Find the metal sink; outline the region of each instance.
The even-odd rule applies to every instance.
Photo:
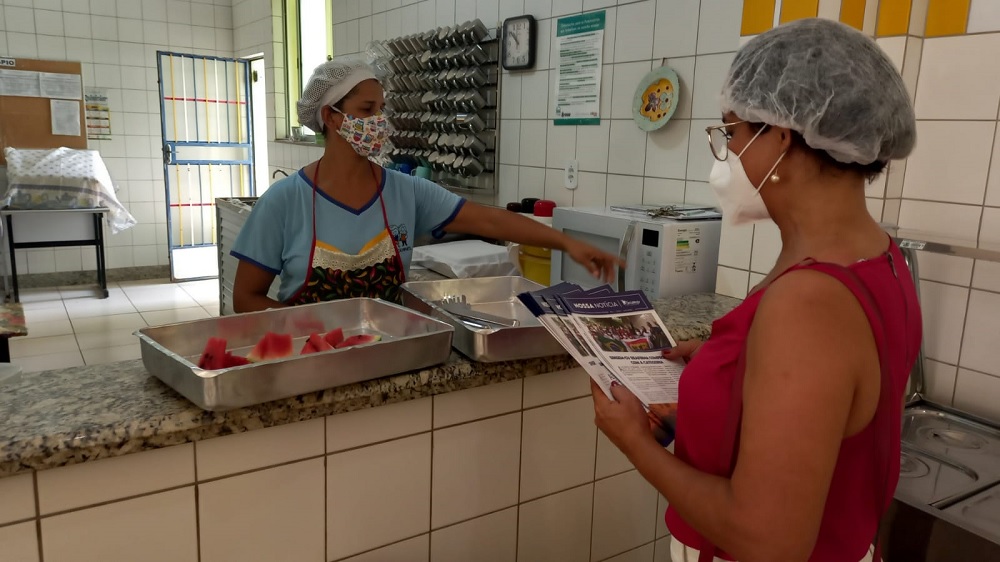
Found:
[[[946,562],[1000,560],[1000,529],[989,526],[991,508],[993,519],[1000,515],[1000,431],[986,422],[928,402],[921,402],[905,410],[903,421],[903,439],[900,477],[894,500],[882,522],[881,537],[884,558],[887,562],[904,561]]]
[[[903,442],[919,452],[947,459],[976,473],[984,480],[991,481],[1000,480],[1000,431],[988,425],[938,409],[926,407],[914,407],[906,410],[903,417],[902,438]]]
[[[955,562],[1000,560],[1000,477],[1000,429],[988,421],[924,399],[923,348],[910,377],[902,423],[902,448],[900,477],[894,499],[881,523],[880,536],[883,558],[888,562]],[[919,275],[915,249],[945,253],[954,253],[896,237],[919,294]]]
[[[901,454],[900,481],[897,486],[896,497],[924,505],[934,506],[943,504],[977,490],[982,486],[980,476],[969,468],[950,461],[946,458],[919,452],[904,442]]]

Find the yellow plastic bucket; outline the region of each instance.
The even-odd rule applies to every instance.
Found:
[[[524,277],[530,280],[545,286],[550,286],[551,258],[551,250],[544,248],[528,246],[521,246],[519,250],[519,260]]]

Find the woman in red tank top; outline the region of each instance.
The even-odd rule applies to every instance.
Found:
[[[915,142],[915,120],[909,96],[895,67],[871,38],[833,21],[809,19],[780,26],[751,40],[737,54],[722,90],[723,125],[707,128],[715,162],[710,179],[727,221],[736,225],[773,218],[781,233],[782,249],[772,270],[739,307],[714,323],[711,338],[703,344],[688,341],[672,351],[674,357],[691,359],[681,379],[673,455],[656,442],[640,402],[622,387],[613,388],[614,402],[594,387],[596,423],[671,505],[665,519],[673,537],[673,560],[703,560],[852,562],[872,559],[878,521],[891,500],[898,479],[902,394],[921,341],[921,319],[916,292],[899,250],[867,210],[864,188],[893,159],[907,157]]]

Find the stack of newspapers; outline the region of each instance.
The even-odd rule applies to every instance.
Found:
[[[609,285],[587,291],[572,283],[562,283],[545,289],[517,295],[522,302],[586,371],[606,395],[612,399],[611,383],[618,383],[632,392],[659,423],[658,438],[661,442],[672,439],[680,376],[684,367],[683,361],[665,359],[662,352],[677,345],[643,291],[615,292]]]

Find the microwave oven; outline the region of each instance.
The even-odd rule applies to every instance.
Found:
[[[642,290],[652,299],[702,292],[715,292],[722,223],[720,213],[710,208],[678,205],[674,207],[641,206],[598,208],[554,208],[552,227],[569,236],[621,257],[626,265],[618,268],[617,277],[612,284],[617,291]],[[588,290],[603,282],[595,278],[583,267],[561,252],[553,252],[551,260],[551,283],[572,282]]]

